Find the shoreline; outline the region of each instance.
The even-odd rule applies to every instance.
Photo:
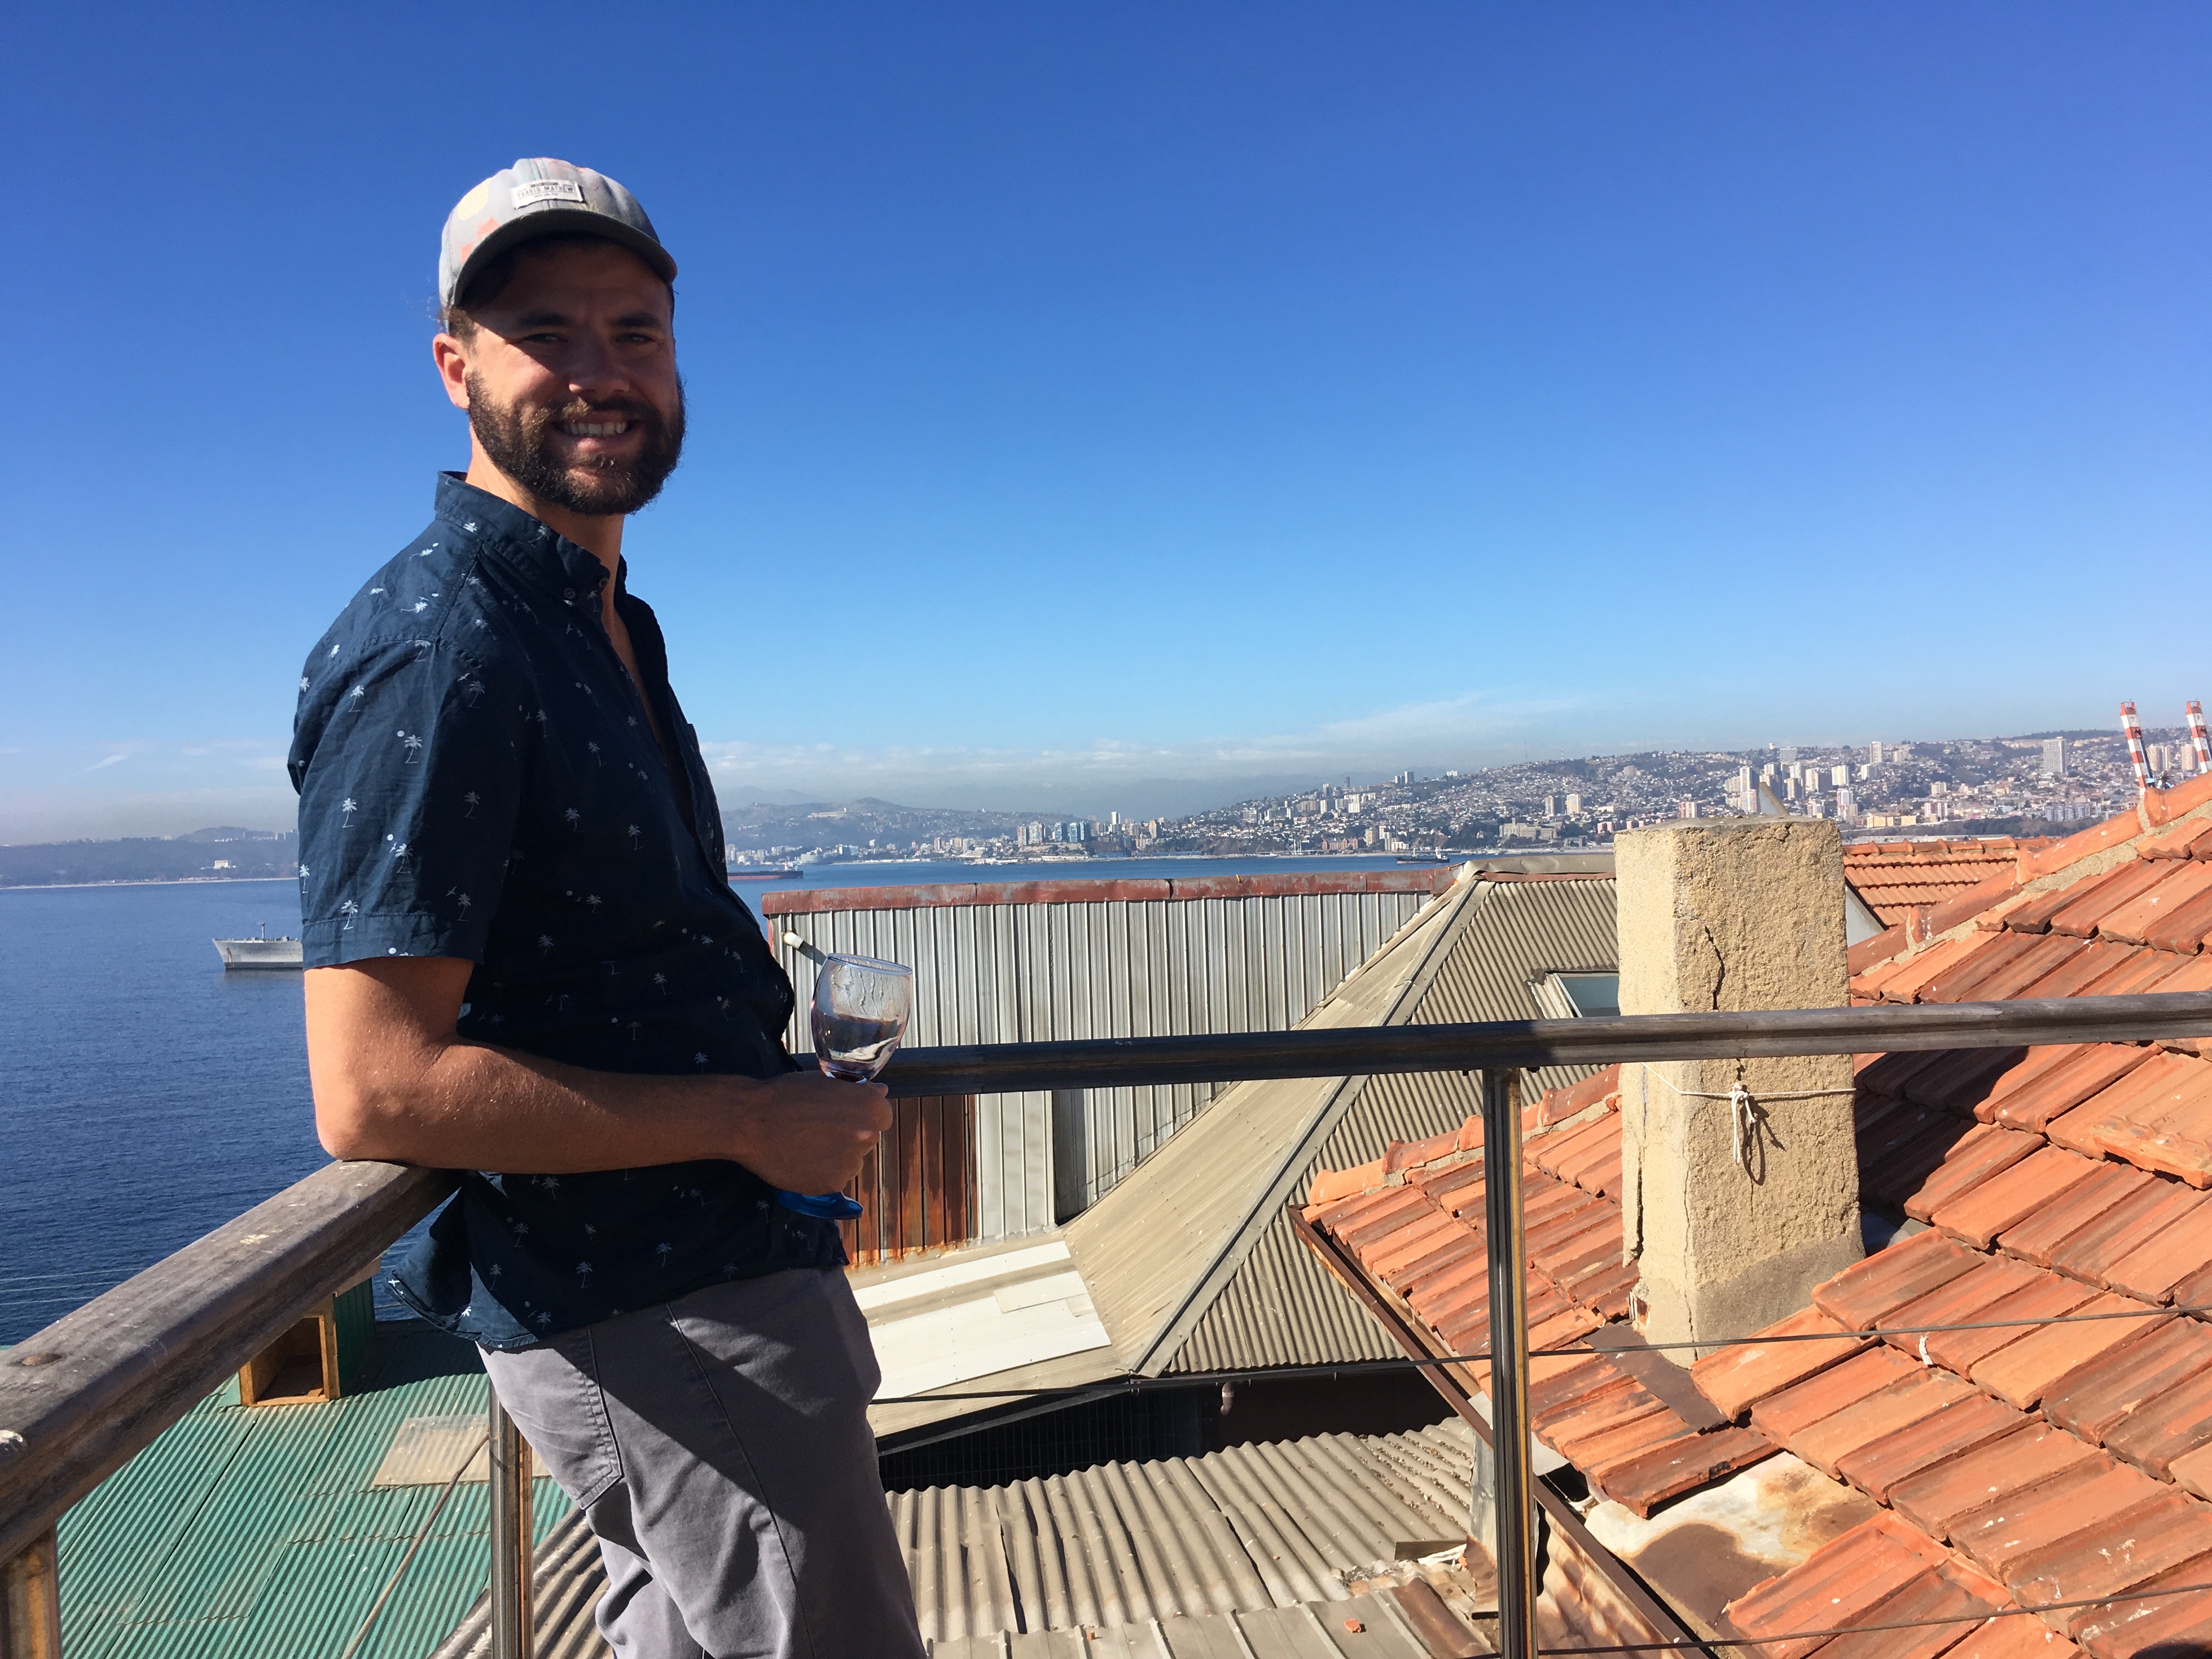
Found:
[[[119,878],[107,881],[42,884],[0,884],[0,892],[20,891],[44,891],[129,886],[242,884],[295,882],[296,876],[272,877],[204,877],[171,878]]]

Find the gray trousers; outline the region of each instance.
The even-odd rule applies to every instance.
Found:
[[[583,1510],[599,1543],[608,1579],[597,1623],[618,1659],[918,1659],[921,1652],[910,1585],[884,1498],[865,1409],[880,1379],[866,1324],[842,1270],[798,1269],[709,1288],[673,1304],[623,1315],[517,1352],[483,1355],[493,1386],[548,1472]]]

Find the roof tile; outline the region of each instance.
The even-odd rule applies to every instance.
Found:
[[[1978,952],[1985,942],[1985,935],[1972,934],[1939,944],[1904,962],[1895,972],[1879,970],[1869,978],[1870,986],[1878,982],[1879,994],[1886,1000],[1905,1002],[1917,1001],[1924,988]]]
[[[2040,1135],[1988,1124],[1978,1124],[1951,1147],[1944,1160],[1905,1201],[1904,1209],[1908,1217],[1926,1222],[1938,1208],[1966,1195],[1988,1180],[2020,1163],[2046,1145]]]
[[[2050,919],[2052,932],[2087,938],[2105,920],[2172,872],[2169,862],[2127,860],[2104,874],[2063,889],[2069,900],[2056,909]]]
[[[2212,1371],[2200,1371],[2179,1384],[2148,1398],[2103,1436],[2106,1449],[2161,1479],[2168,1478],[2172,1462],[2212,1442]]]
[[[2051,1265],[2072,1276],[2110,1287],[2112,1269],[2171,1225],[2202,1214],[2204,1200],[2198,1194],[2172,1181],[2154,1180],[2060,1244]]]
[[[2032,1334],[2041,1322],[2079,1309],[2096,1293],[2089,1286],[2052,1273],[2039,1273],[2037,1281],[1984,1308],[1976,1322],[1988,1328],[1930,1334],[1925,1337],[1925,1350],[1932,1359],[1955,1372],[1968,1376],[1978,1363]],[[2014,1320],[2031,1322],[2014,1326],[2000,1322]]]
[[[2205,855],[2194,851],[2199,842],[2204,843],[2206,853],[2212,853],[2212,817],[2185,819],[2138,842],[2136,848],[2138,858],[2180,860]]]
[[[1755,1403],[1752,1409],[1751,1425],[1771,1440],[1792,1446],[1805,1430],[1823,1419],[1920,1374],[1922,1369],[1887,1346],[1875,1346]]]
[[[2128,1164],[2099,1162],[2087,1178],[2051,1205],[2000,1235],[1999,1244],[2008,1254],[2039,1266],[2048,1267],[2066,1240],[2147,1186],[2154,1177]]]
[[[2163,1315],[2148,1319],[2103,1318],[2087,1322],[2047,1325],[2005,1346],[1972,1366],[1969,1374],[1978,1386],[2024,1411],[2035,1406],[2048,1389],[2069,1372],[2134,1337]],[[2108,1294],[2094,1297],[2074,1311],[2076,1317],[2138,1312],[2143,1305],[2131,1298]]]
[[[2145,942],[2161,951],[2185,955],[2196,954],[2201,948],[2207,932],[2212,930],[2212,890],[2206,891],[2187,903],[2172,910],[2153,926]]]
[[[1937,1335],[1924,1327],[1978,1322],[1992,1307],[2045,1277],[2038,1269],[2021,1261],[1998,1257],[1984,1260],[1966,1273],[1893,1312],[1883,1324],[1895,1332],[1883,1339],[1906,1353],[1918,1355],[1924,1338]]]
[[[2000,1578],[2007,1578],[2014,1564],[2050,1546],[2096,1528],[2165,1490],[2143,1473],[2094,1453],[2092,1460],[2033,1486],[2016,1492],[1957,1520],[1952,1526],[1952,1543],[1979,1566]]]
[[[2050,1120],[2082,1103],[2152,1056],[2150,1050],[2124,1044],[2097,1044],[2079,1046],[2069,1058],[1992,1097],[1994,1121],[2012,1127],[2041,1131]]]
[[[2076,1659],[2081,1650],[2071,1643],[2057,1638],[2040,1620],[2027,1617],[2002,1616],[1992,1619],[1950,1650],[1948,1659]]]
[[[2193,1321],[2178,1320],[2157,1327],[2107,1351],[2051,1385],[2041,1406],[2045,1418],[2089,1441],[2102,1444],[2108,1432],[2146,1402],[2212,1368],[2212,1330]]]
[[[1976,992],[1981,983],[2001,973],[2007,966],[2032,950],[2037,941],[2034,936],[2008,931],[1977,935],[1977,947],[1962,955],[1959,960],[1922,986],[1918,1000],[1924,1002],[1950,1002],[1980,1000]]]
[[[1931,1218],[1935,1228],[1985,1250],[1998,1235],[2060,1198],[2094,1171],[2093,1161],[2047,1145],[1935,1211]]]
[[[1977,1108],[2006,1073],[2027,1060],[2027,1050],[2023,1048],[1992,1048],[1955,1051],[1940,1058],[1937,1064],[1915,1073],[1903,1091],[1917,1103],[1964,1116],[1979,1116]]]
[[[2212,1651],[2212,1596],[2199,1592],[2159,1595],[2160,1589],[2212,1583],[2212,1574],[2201,1561],[2183,1565],[2096,1609],[2077,1625],[2076,1636],[2100,1659],[2177,1659]]]
[[[2029,1425],[1987,1446],[1972,1457],[1959,1459],[1898,1483],[1891,1490],[1889,1501],[1899,1515],[1934,1538],[1954,1538],[1954,1526],[1991,1504],[2075,1468],[2108,1459],[2063,1430],[2032,1420]]]
[[[1960,1563],[1948,1561],[1924,1572],[1880,1604],[1865,1622],[1873,1626],[1916,1625],[1912,1629],[1874,1629],[1838,1636],[1818,1650],[1818,1659],[1936,1659],[1995,1612],[2011,1604],[2002,1586]]]
[[[1749,1340],[1731,1346],[1697,1361],[1691,1368],[1692,1380],[1724,1416],[1735,1419],[1757,1401],[1820,1372],[1856,1352],[1868,1341],[1815,1307],[1807,1307],[1766,1328]],[[1841,1333],[1836,1342],[1797,1340],[1761,1342],[1759,1338],[1795,1338]]]
[[[2006,1581],[2021,1600],[2032,1606],[2052,1601],[2117,1597],[2179,1567],[2212,1556],[2212,1515],[2200,1504],[2172,1490],[2153,1486],[2148,1497],[2099,1525],[2015,1558]],[[2048,1615],[2070,1632],[2087,1623],[2098,1609],[2086,1607]]]
[[[1915,1375],[1902,1377],[1869,1397],[1832,1413],[1791,1436],[1786,1443],[1790,1451],[1834,1479],[1842,1458],[1967,1400],[1981,1398],[1965,1382],[1944,1370],[1921,1368]]]
[[[2088,942],[2064,935],[2045,934],[2033,937],[2032,947],[2014,957],[1975,988],[1972,1000],[2006,1000],[2020,996],[2030,987],[2058,972],[2088,948]]]
[[[2174,1457],[2168,1465],[2168,1477],[2177,1484],[2202,1498],[2212,1500],[2212,1445],[2206,1445]]]
[[[2077,994],[2102,996],[2138,994],[2160,989],[2165,983],[2190,966],[2190,959],[2139,947],[2121,946],[2130,956],[2106,973],[2084,985]]]
[[[1885,1316],[1978,1266],[1980,1257],[1942,1233],[1929,1230],[1893,1244],[1845,1269],[1813,1290],[1812,1303],[1850,1328],[1864,1329],[1881,1322]]]
[[[1838,1460],[1838,1474],[1882,1502],[1898,1485],[1955,1459],[1963,1458],[2028,1425],[2032,1419],[1980,1393],[1969,1390],[1959,1402],[1846,1453]]]
[[[1748,1637],[1832,1627],[1869,1618],[1875,1608],[1924,1573],[1948,1559],[1944,1551],[1886,1511],[1833,1539],[1791,1570],[1760,1583],[1723,1608],[1723,1616],[1733,1628]],[[1817,1638],[1762,1644],[1757,1650],[1767,1659],[1805,1659],[1826,1639]]]
[[[2100,938],[2144,945],[2159,925],[2197,897],[2212,892],[2212,863],[2193,860],[2167,865],[2167,873],[2140,895],[2106,917],[2097,927]]]
[[[1644,1517],[1666,1499],[1756,1463],[1772,1455],[1776,1449],[1767,1439],[1751,1430],[1731,1426],[1668,1441],[1638,1455],[1584,1470],[1594,1488]]]
[[[2156,1304],[2172,1300],[2178,1288],[2212,1265],[2212,1230],[2206,1229],[2204,1207],[2200,1204],[2166,1228],[2113,1261],[2104,1274],[2108,1285]]]
[[[2099,940],[2092,941],[2039,980],[2022,988],[2017,994],[2021,999],[2045,999],[2077,994],[2124,962],[2132,960],[2135,948]]]

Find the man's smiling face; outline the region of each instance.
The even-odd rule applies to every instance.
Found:
[[[684,428],[683,388],[676,369],[670,288],[635,255],[609,241],[561,240],[518,248],[506,281],[487,297],[469,296],[465,313],[437,340],[437,359],[452,401],[466,409],[478,447],[495,466],[539,502],[588,518],[627,515],[652,500],[678,462]]]

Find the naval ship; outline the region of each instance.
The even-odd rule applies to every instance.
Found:
[[[226,969],[298,969],[303,967],[302,944],[298,938],[290,936],[268,937],[264,922],[252,938],[212,939]]]

